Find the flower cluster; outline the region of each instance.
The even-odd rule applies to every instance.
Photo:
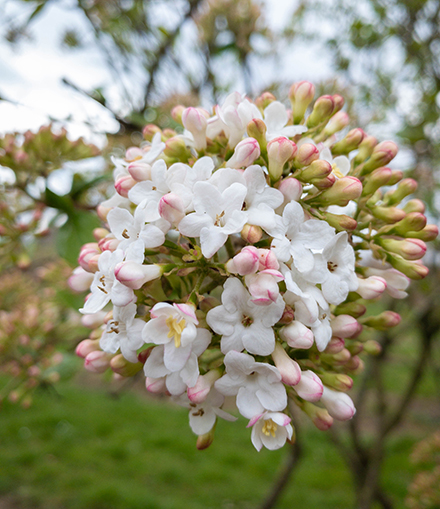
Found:
[[[405,198],[416,189],[415,181],[386,166],[397,154],[397,145],[388,141],[380,143],[360,129],[352,129],[343,137],[335,135],[350,123],[340,95],[319,97],[313,104],[314,86],[301,81],[290,88],[291,110],[267,92],[253,102],[235,92],[210,113],[201,108],[177,106],[171,114],[183,128],[180,133],[148,124],[144,130],[145,145],[128,149],[124,160],[115,160],[115,195],[98,206],[98,214],[107,226],[95,231],[96,242],[84,245],[69,285],[77,291],[91,289],[82,309],[83,323],[92,329],[90,337],[79,344],[77,351],[90,371],[103,372],[109,368],[120,376],[131,376],[143,369],[148,391],[167,394],[188,409],[191,429],[199,436],[197,446],[204,449],[212,442],[216,418],[235,419],[227,410],[235,409],[248,420],[254,447],[276,449],[293,439],[292,412],[295,406],[305,412],[319,429],[327,430],[335,420],[349,420],[356,410],[347,392],[354,383],[349,375],[362,369],[361,352],[378,353],[380,345],[359,335],[364,327],[382,330],[398,325],[400,318],[396,312],[366,313],[368,303],[386,293],[395,298],[405,298],[409,279],[421,279],[428,271],[421,261],[426,249],[425,242],[436,237],[438,228],[427,224],[422,202]]]

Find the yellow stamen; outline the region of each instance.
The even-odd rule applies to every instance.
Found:
[[[343,178],[344,176],[339,169],[335,163],[333,163],[332,166],[332,173],[338,178]]]
[[[176,348],[180,347],[181,343],[181,335],[186,325],[186,321],[182,318],[179,323],[173,316],[169,316],[166,320],[166,324],[169,329],[168,338],[174,338],[175,346]]]
[[[266,436],[272,435],[272,437],[276,437],[277,424],[271,419],[267,419],[269,420],[266,420],[263,426],[262,431]]]

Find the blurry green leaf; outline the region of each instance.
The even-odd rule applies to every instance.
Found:
[[[72,214],[75,212],[74,207],[73,201],[69,195],[60,196],[50,190],[50,189],[46,188],[45,195],[45,201],[47,206],[55,208],[68,214]]]
[[[92,179],[86,182],[81,176],[75,174],[72,187],[70,194],[74,200],[78,199],[83,193],[103,182],[110,181],[111,175],[102,175]]]

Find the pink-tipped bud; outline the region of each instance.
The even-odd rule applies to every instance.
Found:
[[[115,276],[117,280],[126,286],[134,290],[139,289],[147,282],[155,279],[161,276],[163,270],[160,266],[155,264],[149,265],[142,265],[133,261],[125,261],[116,265],[115,270]]]
[[[254,161],[258,159],[260,155],[260,147],[257,140],[249,137],[250,138],[246,138],[237,144],[234,150],[234,154],[226,163],[229,168],[233,168],[237,169],[245,167],[252,165]]]
[[[383,312],[378,315],[361,318],[362,324],[371,327],[377,330],[386,330],[396,326],[400,323],[401,319],[400,315],[397,313],[389,310]]]
[[[209,371],[204,375],[200,375],[197,380],[195,386],[187,388],[187,394],[190,401],[195,404],[200,404],[204,402],[216,380],[220,378],[221,374],[220,370],[215,369]]]
[[[363,162],[368,158],[369,158],[378,142],[377,139],[372,136],[366,136],[363,140],[359,147],[358,153],[355,157],[354,162],[355,166],[356,166]]]
[[[129,164],[127,170],[134,181],[138,182],[152,179],[151,178],[151,165],[148,164],[141,161],[136,161]]]
[[[271,93],[267,91],[263,92],[260,96],[255,99],[255,104],[259,109],[263,111],[266,108],[273,102],[276,100],[276,97]]]
[[[324,387],[324,389],[321,400],[331,416],[336,419],[341,421],[345,421],[351,419],[354,415],[356,411],[352,400],[347,394]]]
[[[165,144],[166,146],[164,150],[164,155],[172,159],[176,159],[185,162],[189,159],[190,153],[186,146],[185,142],[181,137],[174,136],[166,140]]]
[[[314,161],[318,159],[320,153],[318,149],[314,144],[308,143],[304,143],[299,146],[296,155],[294,159],[294,163],[295,167],[300,168],[310,165]]]
[[[320,375],[322,382],[327,386],[332,388],[336,390],[345,392],[351,389],[353,385],[353,379],[347,375],[343,374],[325,373]]]
[[[145,140],[151,142],[154,137],[156,133],[161,133],[161,129],[157,126],[153,124],[147,124],[143,129],[143,136]]]
[[[177,133],[174,129],[169,128],[165,128],[162,133],[162,137],[163,141],[165,141],[174,137],[178,134]]]
[[[416,212],[411,212],[405,217],[394,225],[390,231],[390,233],[405,236],[410,231],[419,231],[424,229],[427,221],[425,216],[423,214]]]
[[[416,232],[414,231],[409,231],[405,233],[405,237],[416,239],[415,238],[428,242],[433,240],[438,237],[439,232],[438,227],[433,224],[427,224],[423,229]]]
[[[327,121],[334,112],[335,108],[335,96],[325,95],[320,97],[316,100],[311,114],[307,119],[306,124],[309,129],[315,127],[324,122]]]
[[[257,250],[259,261],[259,270],[261,271],[269,269],[278,270],[279,268],[279,263],[273,251],[266,249],[261,248]]]
[[[306,349],[310,348],[313,344],[314,340],[313,332],[300,322],[298,321],[292,321],[290,324],[280,330],[279,334],[282,339],[287,342],[290,347],[298,349]]]
[[[397,254],[401,256],[406,260],[417,260],[421,258],[425,255],[427,247],[425,243],[418,239],[409,239],[401,240],[386,238],[380,240],[379,245],[383,247],[387,251]]]
[[[262,151],[266,150],[267,144],[266,136],[267,128],[263,120],[257,118],[253,118],[247,125],[247,135],[255,139],[256,139]]]
[[[137,147],[132,147],[128,148],[125,154],[125,159],[129,162],[137,160],[142,159],[144,153],[141,148]]]
[[[296,384],[294,388],[298,395],[303,399],[310,402],[314,402],[319,401],[323,393],[323,385],[320,379],[313,371],[308,370],[301,372],[301,377],[300,381]]]
[[[371,155],[364,165],[362,169],[362,174],[367,174],[379,167],[387,164],[397,155],[398,149],[397,145],[391,141],[383,141],[375,146]]]
[[[207,433],[198,436],[196,444],[196,448],[199,450],[203,450],[209,447],[212,443],[214,439],[214,435],[215,427],[214,425],[213,428]]]
[[[267,269],[255,274],[251,274],[245,277],[246,285],[252,297],[251,301],[258,305],[269,305],[273,302],[277,301],[279,294],[278,282],[284,280],[284,276],[279,271],[271,269]]]
[[[329,212],[323,211],[319,211],[323,217],[328,223],[331,226],[336,229],[337,232],[344,231],[351,231],[356,229],[357,225],[357,221],[351,217],[344,214],[334,214]]]
[[[343,303],[339,305],[335,308],[334,313],[337,316],[342,314],[346,314],[351,316],[357,318],[363,315],[366,311],[366,307],[362,304],[355,302],[346,302],[348,303]]]
[[[82,358],[86,358],[90,353],[96,351],[100,351],[99,343],[99,339],[93,340],[89,339],[85,339],[78,344],[76,348],[76,355]]]
[[[338,338],[340,337],[333,336],[327,345],[327,346],[323,352],[329,354],[333,355],[338,353],[345,349],[345,342],[343,338]]]
[[[177,226],[181,220],[185,217],[185,209],[184,204],[182,198],[178,194],[174,193],[168,193],[159,200],[158,210],[161,217],[166,220],[173,225]]]
[[[113,372],[123,377],[129,377],[133,376],[137,373],[143,368],[143,364],[139,362],[135,363],[129,362],[122,354],[118,354],[113,357],[110,362],[110,367]]]
[[[394,205],[398,204],[406,197],[411,194],[415,192],[418,186],[417,182],[413,179],[407,178],[400,181],[397,188],[389,191],[385,194],[384,198],[384,202],[388,205]]]
[[[364,351],[369,354],[372,355],[378,355],[382,352],[382,347],[377,341],[373,340],[369,340],[364,343]]]
[[[407,260],[398,255],[394,255],[388,254],[387,261],[396,269],[401,272],[409,278],[415,280],[419,280],[425,278],[429,272],[429,269],[422,264],[420,260],[413,261]]]
[[[355,177],[347,176],[337,180],[332,187],[323,191],[316,200],[322,206],[327,206],[332,205],[345,206],[352,200],[356,200],[361,195],[362,189],[362,183]]]
[[[388,183],[392,175],[392,170],[387,167],[380,167],[375,170],[364,178],[363,183],[363,187],[362,196],[366,197],[372,195],[380,188]]]
[[[291,200],[298,201],[303,193],[303,186],[296,178],[290,177],[281,180],[278,186],[278,190],[283,194],[285,203],[289,203]]]
[[[332,173],[325,177],[313,179],[310,180],[310,184],[312,184],[317,188],[320,190],[324,190],[332,187],[336,181],[336,176]]]
[[[348,154],[353,150],[357,149],[367,134],[360,128],[356,128],[349,131],[345,137],[341,140],[332,146],[332,155],[344,155]]]
[[[233,273],[237,273],[242,276],[255,273],[258,269],[260,263],[258,250],[253,246],[246,246],[226,264],[226,268],[229,272]]]
[[[247,243],[252,244],[259,242],[261,239],[263,234],[262,230],[259,226],[247,224],[245,224],[241,232],[241,235],[242,239],[246,241]]]
[[[370,300],[375,299],[381,295],[386,290],[387,286],[386,280],[384,278],[377,276],[372,276],[365,279],[358,278],[358,287],[356,291],[363,299]]]
[[[396,207],[378,206],[371,206],[370,209],[373,216],[389,224],[395,223],[405,218],[406,214],[403,210]]]
[[[116,190],[119,195],[123,197],[128,198],[128,193],[133,186],[137,183],[136,180],[133,179],[131,175],[125,175],[117,179],[114,185]]]
[[[101,251],[97,243],[88,243],[83,245],[80,251],[78,262],[83,269],[88,272],[93,272],[90,268],[89,263],[92,257],[96,255],[100,255]]]
[[[206,111],[200,108],[189,107],[184,110],[182,114],[182,121],[184,128],[190,131],[194,138],[195,146],[196,150],[204,150],[207,145],[206,139],[207,119],[209,115]]]
[[[172,108],[171,113],[172,118],[178,123],[182,125],[183,125],[182,120],[182,115],[186,108],[182,105],[176,105],[176,106]]]
[[[423,201],[419,199],[412,199],[408,201],[407,201],[403,207],[402,206],[403,210],[407,213],[414,212],[424,213],[426,209],[425,205]]]
[[[114,234],[109,234],[104,238],[99,241],[98,244],[99,247],[102,252],[107,251],[107,250],[112,252],[115,251],[118,247],[121,241],[115,238]]]
[[[96,241],[98,242],[102,239],[106,237],[110,232],[105,228],[95,228],[93,231],[93,235]]]
[[[343,107],[345,103],[345,99],[341,95],[337,94],[335,94],[332,96],[334,103],[334,107],[332,115],[340,111]]]
[[[299,175],[298,179],[306,183],[313,179],[320,179],[326,177],[332,173],[332,167],[330,163],[324,160],[319,159],[314,161],[308,166],[304,168]]]
[[[93,276],[90,272],[86,271],[81,267],[74,268],[73,274],[69,277],[67,282],[69,286],[73,291],[78,292],[82,292],[90,289],[90,286],[93,281]]]
[[[276,181],[282,176],[283,170],[285,163],[293,158],[297,151],[297,147],[294,142],[281,136],[273,139],[267,145],[267,149],[269,164],[269,173],[271,180]]]
[[[301,370],[297,362],[290,358],[282,346],[278,343],[276,343],[275,348],[272,354],[272,358],[274,363],[281,375],[282,381],[285,384],[291,386],[296,386],[300,382],[301,376]]]
[[[96,373],[104,373],[110,366],[110,362],[114,355],[101,351],[103,350],[94,350],[85,356],[84,366],[86,370]]]
[[[82,325],[88,328],[93,330],[96,329],[102,325],[103,325],[106,314],[104,311],[103,311],[95,313],[84,315],[81,317],[81,321]]]
[[[344,112],[340,111],[331,117],[324,130],[325,137],[329,137],[345,128],[349,124],[350,120],[348,114]]]
[[[362,329],[362,326],[356,319],[349,315],[339,315],[331,320],[330,324],[332,329],[333,335],[337,337],[344,338],[353,338],[358,336]]]
[[[165,377],[160,378],[156,378],[146,377],[146,388],[149,392],[154,394],[165,393],[167,390],[165,379]]]
[[[292,108],[293,120],[294,124],[299,124],[302,120],[309,104],[313,101],[314,96],[315,92],[315,88],[313,84],[307,81],[302,81],[293,84],[290,88],[289,93],[289,98],[291,102]]]

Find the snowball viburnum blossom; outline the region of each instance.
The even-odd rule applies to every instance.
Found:
[[[379,301],[385,293],[394,298],[405,298],[409,279],[422,279],[429,271],[421,262],[427,243],[438,235],[438,227],[426,224],[423,203],[412,199],[399,209],[399,204],[417,186],[415,181],[407,178],[383,194],[379,185],[397,184],[404,174],[386,167],[398,151],[391,141],[379,143],[360,129],[352,129],[344,138],[337,133],[349,124],[341,96],[324,95],[312,104],[315,87],[304,81],[291,85],[289,109],[268,92],[254,102],[236,92],[214,107],[214,115],[201,108],[176,106],[171,116],[184,129],[182,134],[150,124],[143,129],[144,144],[127,149],[124,159],[114,159],[114,195],[96,207],[104,226],[94,231],[95,242],[89,242],[80,250],[79,265],[68,282],[74,291],[91,290],[82,309],[83,323],[93,331],[76,349],[88,369],[98,373],[110,369],[119,376],[131,376],[143,368],[147,391],[170,396],[189,410],[190,428],[198,435],[197,448],[205,448],[213,441],[217,416],[232,421],[235,410],[250,421],[251,439],[256,449],[277,449],[294,439],[293,406],[304,412],[321,431],[330,428],[334,419],[345,420],[353,416],[356,408],[346,392],[353,383],[350,376],[363,368],[361,355],[381,349],[379,344],[366,348],[362,328],[384,330],[400,323],[399,314],[390,311],[365,313],[371,301]]]

